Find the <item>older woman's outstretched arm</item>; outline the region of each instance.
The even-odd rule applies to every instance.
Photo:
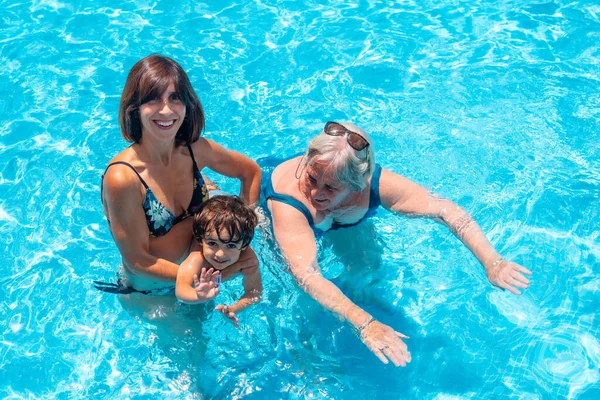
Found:
[[[445,224],[466,246],[475,256],[484,267],[489,281],[496,286],[510,291],[515,294],[521,294],[517,288],[526,289],[529,285],[529,281],[523,274],[531,275],[529,270],[515,263],[504,260],[487,239],[479,226],[466,211],[449,200],[436,197],[421,186],[399,175],[383,169],[380,182],[380,195],[383,206],[392,211],[404,214],[408,216],[433,218]]]
[[[290,270],[300,287],[324,307],[329,310],[334,312],[347,321],[356,329],[361,339],[374,354],[383,362],[387,364],[389,359],[397,366],[404,366],[412,359],[406,345],[401,339],[408,337],[377,321],[365,311],[356,305],[341,292],[338,287],[322,275],[317,260],[317,249],[314,234],[305,217],[299,211],[288,205],[272,201],[271,208],[272,212],[274,233],[281,250],[289,265]]]

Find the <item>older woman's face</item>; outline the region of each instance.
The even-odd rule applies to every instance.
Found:
[[[343,202],[352,191],[350,185],[337,181],[329,169],[327,164],[316,163],[307,167],[304,172],[304,184],[307,190],[308,198],[315,209],[320,210],[333,210]]]

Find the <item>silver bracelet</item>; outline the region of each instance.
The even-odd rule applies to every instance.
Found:
[[[371,316],[369,316],[369,317],[366,322],[365,322],[359,326],[354,328],[354,332],[356,336],[361,337],[361,334],[364,329],[370,324],[376,320]]]
[[[500,264],[500,263],[504,261],[505,260],[501,257],[495,261],[493,263],[492,262],[488,268],[493,268]]]

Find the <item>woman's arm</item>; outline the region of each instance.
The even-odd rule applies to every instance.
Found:
[[[149,252],[150,244],[148,227],[142,206],[143,196],[137,176],[127,167],[116,165],[107,170],[103,183],[103,198],[107,208],[111,232],[126,265],[132,274],[148,276],[156,280],[175,281],[177,275],[178,265],[167,260],[153,256]]]
[[[261,171],[260,167],[251,159],[237,152],[228,150],[213,141],[202,138],[200,138],[194,145],[205,161],[208,168],[216,172],[226,176],[239,179],[241,181],[240,196],[243,200],[249,204],[258,204],[260,193]]]
[[[525,289],[529,286],[529,280],[522,274],[532,274],[529,270],[515,263],[505,261],[487,239],[479,226],[466,211],[449,200],[436,197],[421,186],[399,175],[383,169],[380,184],[380,197],[385,208],[395,212],[417,217],[419,216],[433,218],[447,226],[465,245],[475,256],[484,267],[489,281],[496,286],[506,289],[516,294],[521,294],[515,287]]]
[[[324,307],[346,320],[356,329],[358,329],[362,340],[369,348],[382,362],[387,363],[389,358],[396,366],[404,365],[411,360],[405,344],[399,338],[404,336],[391,328],[372,319],[370,315],[351,301],[330,281],[321,274],[317,259],[317,251],[315,239],[313,232],[305,218],[301,213],[292,207],[278,202],[271,202],[274,233],[280,248],[289,265],[290,270],[300,287]]]

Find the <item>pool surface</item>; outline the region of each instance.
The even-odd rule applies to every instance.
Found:
[[[600,393],[600,6],[597,1],[532,2],[528,1],[213,1],[63,1],[0,1],[0,112],[4,119],[0,131],[0,398],[365,399],[599,399]],[[91,287],[92,280],[112,280],[120,260],[100,203],[100,178],[109,160],[126,146],[120,135],[117,117],[119,99],[128,71],[138,59],[155,52],[175,58],[186,69],[208,115],[205,136],[264,163],[299,153],[328,120],[353,121],[372,135],[378,162],[468,209],[503,256],[533,270],[531,288],[519,297],[491,288],[478,261],[446,228],[430,220],[400,217],[381,209],[369,223],[329,235],[320,240],[322,269],[353,301],[379,319],[407,335],[413,361],[405,369],[382,364],[353,335],[351,329],[295,287],[269,231],[258,232],[254,245],[263,266],[264,301],[241,315],[239,331],[210,310],[215,304],[195,307],[175,303],[172,298],[154,298],[148,309],[139,310]],[[243,289],[239,281],[224,285],[223,300],[236,298]],[[227,191],[236,192],[236,182],[208,172]]]

